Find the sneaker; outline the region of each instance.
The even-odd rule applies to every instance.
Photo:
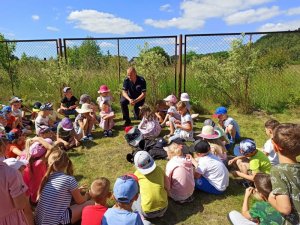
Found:
[[[113,132],[110,128],[110,130],[108,130],[108,137],[113,137]]]
[[[90,139],[86,136],[85,135],[82,139],[81,137],[81,141],[88,141]]]
[[[105,130],[103,133],[104,137],[108,137],[108,131]]]
[[[87,137],[89,140],[93,140],[93,138],[92,134],[88,134]]]

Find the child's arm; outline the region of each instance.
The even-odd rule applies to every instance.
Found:
[[[198,166],[198,162],[193,158],[191,154],[186,154],[186,159],[191,161],[195,168],[199,167]]]
[[[15,146],[12,150],[13,153],[19,156],[23,155],[22,154],[22,151],[18,148],[16,147]]]
[[[86,202],[89,198],[88,191],[87,194],[84,196],[82,195],[80,191],[80,188],[76,188],[75,190],[71,191],[72,196],[74,200],[77,204],[82,204]]]
[[[188,132],[192,131],[192,126],[190,121],[187,122],[183,124],[180,123],[180,124],[176,121],[175,121],[177,128],[179,128]]]
[[[238,176],[251,181],[254,181],[254,177],[256,173],[252,172],[252,174],[250,175],[243,173],[240,171],[234,171],[231,173],[235,176]]]
[[[234,163],[239,159],[243,159],[246,157],[244,156],[238,156],[228,161],[228,165],[232,165]]]
[[[274,195],[272,192],[269,194],[268,201],[272,206],[274,208],[279,212],[284,215],[289,215],[291,212],[291,208],[292,210],[290,199],[288,195]]]
[[[252,220],[252,218],[249,212],[249,198],[253,192],[254,190],[254,188],[252,187],[250,187],[246,189],[243,203],[242,210],[242,215],[246,218],[250,220],[251,218]]]

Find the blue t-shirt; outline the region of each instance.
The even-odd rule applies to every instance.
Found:
[[[143,223],[141,218],[138,212],[132,212],[115,208],[109,208],[105,213],[102,219],[102,225],[143,225]]]

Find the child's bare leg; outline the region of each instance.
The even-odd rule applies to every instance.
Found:
[[[173,135],[175,130],[174,121],[173,123],[173,118],[170,117],[169,121],[170,129],[170,135]]]
[[[247,159],[238,159],[236,162],[236,164],[238,168],[242,173],[247,174],[248,174],[249,166],[249,160]]]

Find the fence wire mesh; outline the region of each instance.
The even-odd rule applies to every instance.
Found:
[[[62,87],[68,85],[72,87],[76,97],[86,92],[96,99],[98,87],[102,84],[107,84],[118,100],[123,81],[126,76],[126,70],[131,64],[136,67],[139,75],[143,76],[147,80],[148,88],[147,102],[152,103],[172,93],[177,94],[185,91],[189,93],[195,106],[200,106],[199,109],[209,106],[222,104],[226,105],[233,104],[247,110],[255,108],[280,111],[287,107],[300,105],[300,32],[295,32],[252,33],[238,34],[211,34],[185,35],[183,45],[179,44],[177,36],[163,36],[116,38],[85,38],[79,39],[71,38],[63,39],[0,41],[0,101],[5,102],[13,95],[17,95],[31,102],[38,100],[59,102]],[[183,71],[183,76],[181,80],[181,67]],[[179,61],[182,57],[182,67]],[[183,53],[179,55],[182,47]]]
[[[185,35],[184,66],[184,90],[192,94],[195,103],[205,108],[209,105],[214,104],[221,104],[225,105],[234,104],[247,111],[252,109],[283,110],[287,107],[296,105],[300,103],[300,95],[299,91],[300,79],[300,32],[282,32],[280,33],[257,33],[235,34],[190,35]]]

